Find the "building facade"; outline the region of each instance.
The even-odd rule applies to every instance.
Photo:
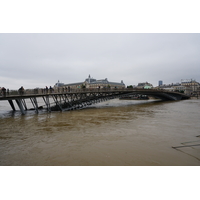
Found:
[[[60,87],[64,86],[64,83],[60,83],[59,79],[58,82],[53,86],[56,87]]]
[[[159,86],[163,85],[163,81],[161,80],[158,81],[158,86]]]
[[[85,88],[90,89],[103,89],[107,88],[114,89],[121,89],[125,88],[125,83],[124,85],[123,81],[119,82],[109,82],[107,78],[98,80],[93,78],[89,75],[88,78],[85,79],[85,81],[81,82],[74,83],[64,84],[60,86],[57,82],[54,87],[55,89],[59,87],[62,88],[79,89]]]
[[[166,84],[158,86],[158,89],[162,89],[178,92],[185,93],[187,95],[200,95],[200,84],[194,80],[190,79],[185,79],[183,80],[182,78],[181,83],[174,83],[166,85]]]
[[[146,82],[142,83],[138,83],[138,86],[137,84],[136,88],[141,89],[152,89],[153,87],[154,86],[150,83]]]
[[[193,92],[195,93],[199,92],[200,84],[194,80],[190,79],[183,80],[182,78],[181,83],[181,85],[187,87],[191,87]]]

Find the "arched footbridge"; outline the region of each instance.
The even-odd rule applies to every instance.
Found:
[[[167,91],[163,90],[145,89],[84,89],[82,90],[72,90],[67,92],[57,93],[51,92],[53,93],[40,93],[42,92],[35,93],[30,91],[22,95],[15,94],[15,95],[10,94],[5,96],[0,96],[0,101],[7,100],[14,112],[16,109],[16,105],[20,110],[22,114],[25,114],[28,109],[27,103],[28,99],[32,106],[31,110],[35,110],[37,114],[41,108],[47,109],[48,112],[58,110],[62,111],[69,110],[78,109],[97,103],[108,100],[122,97],[134,94],[139,94],[151,96],[165,101],[169,100],[173,101],[189,99],[191,97],[181,93]],[[43,99],[43,104],[39,105],[38,97]]]

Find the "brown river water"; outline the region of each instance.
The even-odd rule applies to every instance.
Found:
[[[89,106],[90,107],[79,110],[62,112],[52,112],[40,111],[38,115],[33,111],[28,111],[26,115],[22,115],[19,111],[13,113],[8,103],[0,101],[0,165],[3,166],[93,166],[196,166],[200,166],[200,124],[200,100],[196,99],[172,102],[166,102],[149,100],[136,101],[120,100],[116,99]],[[187,146],[175,149],[171,147]]]

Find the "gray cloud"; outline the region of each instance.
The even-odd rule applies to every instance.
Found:
[[[96,79],[107,78],[111,81],[119,81],[124,80],[126,85],[135,85],[139,82],[150,81],[155,87],[160,79],[166,83],[179,82],[184,78],[193,78],[200,82],[200,72],[199,68],[200,60],[199,56],[200,48],[200,34],[115,34],[83,34],[79,33],[75,34],[16,34],[0,34],[0,86],[8,87],[11,89],[17,89],[22,85],[26,88],[43,87],[47,85],[52,87],[58,79],[63,82],[67,83],[83,81],[90,73]]]

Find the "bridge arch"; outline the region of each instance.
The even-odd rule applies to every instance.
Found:
[[[150,96],[161,99],[161,100],[166,101],[175,101],[180,100],[189,99],[190,97],[181,93],[164,91],[160,90],[144,89],[140,90],[136,89],[125,89],[121,90],[105,90],[87,91],[87,90],[80,92],[75,93],[67,94],[67,98],[65,96],[65,99],[70,99],[61,105],[57,105],[51,109],[55,110],[57,109],[59,110],[61,106],[65,109],[69,110],[74,109],[86,107],[86,106],[108,100],[122,97],[133,94],[141,94]]]
[[[43,98],[46,107],[48,112],[55,110],[61,110],[59,111],[70,110],[85,107],[92,104],[97,103],[108,100],[121,97],[132,94],[141,94],[155,97],[165,101],[168,100],[175,101],[180,100],[189,99],[190,97],[184,94],[175,92],[171,92],[162,90],[144,89],[112,89],[114,90],[108,89],[95,89],[91,90],[85,89],[83,90],[79,90],[67,92],[59,93],[41,94],[37,94],[31,93],[33,94],[16,95],[12,95],[0,97],[0,101],[3,100],[8,100],[11,107],[15,112],[15,108],[13,100],[17,102],[17,104],[20,109],[22,114],[26,113],[27,108],[25,100],[30,99],[37,113],[41,106],[38,105],[37,98]],[[53,99],[54,105],[50,104],[50,98]]]

